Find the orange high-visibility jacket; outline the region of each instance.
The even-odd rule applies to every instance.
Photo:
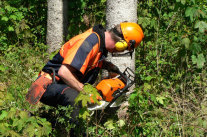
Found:
[[[101,67],[101,60],[107,56],[107,51],[105,47],[105,37],[104,32],[105,32],[104,28],[100,25],[97,25],[83,33],[74,37],[64,44],[61,48],[59,52],[55,55],[53,59],[48,62],[43,69],[43,71],[49,73],[53,73],[47,68],[52,67],[53,67],[57,73],[59,69],[62,64],[67,64],[71,66],[77,70],[77,74],[76,75],[79,79],[80,81],[89,83],[91,83],[86,80],[87,78],[85,77],[87,73],[98,67]],[[94,73],[90,73],[91,75]]]
[[[102,63],[102,59],[104,59],[107,55],[107,51],[105,47],[105,37],[104,33],[105,31],[102,26],[98,25],[100,26],[94,26],[94,27],[79,35],[74,37],[63,45],[58,53],[46,64],[42,70],[43,71],[38,78],[32,85],[29,90],[27,95],[26,96],[27,100],[32,104],[36,104],[39,101],[46,90],[47,86],[52,83],[52,79],[50,75],[52,73],[50,67],[54,68],[56,72],[57,77],[58,75],[58,71],[62,64],[67,64],[71,66],[77,70],[75,75],[81,82],[93,84],[95,81]]]

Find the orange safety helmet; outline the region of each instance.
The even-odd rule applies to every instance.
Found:
[[[120,23],[121,28],[123,35],[124,39],[127,43],[128,45],[128,49],[131,50],[133,48],[139,47],[138,46],[141,42],[144,37],[143,31],[140,26],[136,23],[130,22],[122,22],[124,23]],[[132,43],[130,42],[135,41],[134,45],[133,46],[135,47],[131,47]]]

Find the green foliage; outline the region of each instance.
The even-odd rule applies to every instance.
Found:
[[[36,116],[30,116],[31,112],[37,111],[37,107],[31,107],[25,100],[25,95],[32,81],[36,79],[38,72],[43,66],[45,57],[48,54],[45,54],[47,47],[44,43],[45,43],[45,30],[46,8],[45,1],[35,1],[10,0],[6,1],[0,1],[0,26],[0,59],[1,63],[0,68],[0,74],[1,78],[0,83],[0,127],[0,136],[48,136],[51,134],[52,130],[51,124],[44,118]]]
[[[57,122],[56,125],[57,123],[64,127],[63,130],[64,128],[65,132],[70,132],[70,129],[74,127],[73,123],[70,122],[71,117],[71,113],[73,109],[71,106],[63,107],[65,106],[58,106],[58,109],[55,110],[55,114],[59,117],[56,118]]]
[[[69,121],[72,108],[59,107],[58,109],[48,108],[45,106],[38,105],[34,106],[29,105],[25,99],[25,95],[32,82],[36,79],[39,72],[47,60],[55,54],[48,55],[46,52],[47,48],[46,44],[47,1],[41,0],[9,0],[0,2],[0,46],[0,62],[1,60],[0,69],[0,74],[1,78],[0,83],[0,103],[1,129],[0,136],[59,136],[64,133],[69,135],[70,129],[74,127]],[[104,3],[107,1],[84,1],[69,1],[69,14],[70,18],[68,18],[69,22],[69,38],[84,30],[95,23],[88,20],[93,20],[97,23],[104,20]],[[51,127],[48,122],[53,123],[52,117],[56,117],[55,122],[55,129],[51,131]],[[16,113],[12,113],[12,117],[7,117],[8,111],[9,112],[15,108]],[[29,114],[31,113],[37,116],[20,116],[20,113]],[[44,117],[45,118],[36,117],[38,116]],[[44,121],[46,117],[48,121]],[[16,125],[12,125],[15,121]]]
[[[0,45],[1,45],[0,49],[0,53],[4,53],[8,52],[9,48],[15,46],[15,47],[22,46],[33,45],[33,46],[41,48],[42,43],[45,41],[45,36],[44,38],[45,32],[45,27],[46,25],[44,21],[46,16],[42,16],[47,14],[46,13],[45,1],[29,1],[31,0],[24,1],[20,0],[15,4],[14,5],[15,2],[11,0],[8,1],[3,1],[1,2],[0,19],[1,20],[0,25],[1,25],[0,32]],[[41,36],[43,36],[41,39],[37,37]],[[36,5],[32,5],[33,4],[38,4]]]
[[[30,108],[29,107],[28,103],[25,103],[25,95],[31,82],[36,78],[37,74],[35,71],[39,70],[42,66],[42,57],[33,57],[37,54],[34,49],[29,49],[25,47],[24,49],[20,49],[13,47],[10,52],[5,55],[0,57],[0,61],[2,62],[0,73],[1,79],[0,86],[1,84],[0,93],[0,122],[1,128],[0,135],[5,136],[47,136],[51,133],[52,129],[50,123],[46,121],[46,119],[34,116],[28,116],[30,115],[29,111],[23,111]]]
[[[201,68],[205,65],[204,64],[206,61],[203,54],[198,54],[198,57],[197,57],[194,55],[192,55],[192,60],[193,64],[197,64],[198,69],[199,68]]]
[[[84,119],[85,121],[87,117],[90,116],[88,109],[87,110],[88,104],[91,104],[92,102],[91,103],[92,99],[94,101],[93,103],[95,103],[99,104],[99,101],[97,100],[97,96],[101,96],[100,95],[97,90],[97,89],[93,87],[93,86],[89,84],[85,84],[83,88],[83,92],[82,90],[77,97],[76,96],[75,102],[77,105],[80,101],[82,103],[82,107],[79,114],[79,117]]]
[[[43,111],[42,109],[40,113],[39,111],[36,115],[41,115],[42,117],[46,117],[49,122],[53,124],[53,128],[54,128],[52,132],[51,136],[62,136],[63,134],[67,135],[71,134],[70,133],[71,128],[74,128],[75,126],[74,124],[70,122],[71,118],[71,113],[73,110],[74,109],[70,106],[58,106],[57,108],[49,107],[43,107]]]
[[[1,110],[0,119],[0,135],[3,136],[40,136],[46,136],[50,134],[52,130],[51,125],[51,124],[44,119],[39,117],[29,116],[29,113],[25,111],[19,110],[14,107],[12,107],[8,110]]]
[[[136,73],[140,80],[136,82],[140,85],[136,88],[135,93],[130,96],[130,106],[129,111],[130,115],[128,131],[129,134],[144,136],[203,136],[206,131],[205,122],[198,119],[205,119],[207,118],[205,116],[201,118],[201,115],[207,115],[205,111],[199,107],[200,105],[207,106],[206,101],[205,102],[207,92],[205,90],[207,85],[206,68],[206,55],[207,51],[206,46],[207,37],[206,32],[207,30],[206,25],[207,21],[206,2],[202,0],[177,0],[174,2],[166,0],[160,1],[161,0],[154,1],[150,0],[150,1],[138,3],[138,21],[143,27],[145,35],[145,39],[142,48],[137,49],[136,64]]]
[[[86,85],[76,101],[77,102],[81,101],[83,107],[80,113],[80,118],[85,119],[82,124],[80,130],[86,131],[88,136],[206,136],[207,88],[207,73],[206,60],[207,50],[206,46],[207,36],[207,3],[203,0],[179,0],[173,1],[165,0],[147,1],[140,1],[138,5],[138,23],[141,24],[145,35],[144,41],[142,46],[136,50],[136,76],[140,78],[136,83],[135,92],[131,95],[129,100],[130,106],[128,109],[129,115],[126,119],[118,119],[116,114],[110,110],[109,114],[95,111],[95,115],[88,120],[89,113],[86,106],[91,102],[91,98],[97,103],[96,97],[97,93],[92,85]],[[46,44],[46,23],[47,1],[41,0],[5,0],[0,2],[0,62],[0,126],[0,136],[54,136],[69,135],[70,129],[76,127],[69,122],[72,107],[61,107],[55,108],[46,106],[41,104],[33,106],[29,105],[25,100],[25,95],[32,82],[37,78],[38,73],[42,68],[48,58],[52,57],[56,53],[49,55],[46,52],[47,48]],[[69,2],[68,17],[69,26],[67,39],[91,27],[92,25],[100,23],[105,26],[105,18],[106,0],[87,1],[79,0]],[[89,94],[94,94],[90,98]]]
[[[84,0],[78,0],[74,1],[70,1],[68,4],[69,8],[68,9],[68,16],[70,17],[68,20],[69,27],[68,30],[68,34],[67,39],[69,39],[73,36],[85,31],[85,30],[90,28],[91,27],[95,24],[100,24],[104,25],[105,21],[105,14],[106,4],[106,0],[98,0],[92,1],[88,0],[82,1]]]

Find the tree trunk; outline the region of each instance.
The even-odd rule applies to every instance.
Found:
[[[109,29],[113,27],[115,25],[120,23],[121,22],[126,21],[133,22],[137,22],[137,0],[107,0],[107,4],[106,19],[106,28]],[[135,64],[135,58],[134,54],[132,60],[130,56],[118,57],[111,57],[110,55],[110,60],[115,64],[119,66],[119,68],[123,71],[126,67],[130,67],[133,71],[134,70]]]
[[[121,22],[125,21],[132,22],[136,22],[137,24],[137,0],[107,0],[107,4],[106,19],[106,29],[110,29],[111,28],[115,25],[120,23]],[[119,67],[121,71],[125,71],[123,70],[127,67],[128,67],[135,71],[135,54],[134,52],[131,60],[131,56],[117,57],[113,57],[110,55],[109,54],[108,60],[112,62]],[[126,117],[126,109],[124,110],[121,109],[118,113],[118,116],[121,118]],[[122,107],[129,105],[127,101],[126,103],[124,103]],[[130,92],[132,92],[134,87],[133,86],[130,90]]]
[[[48,0],[47,23],[47,45],[49,46],[48,51],[50,53],[60,48],[64,41],[64,36],[68,35],[67,34],[67,10],[68,0]]]

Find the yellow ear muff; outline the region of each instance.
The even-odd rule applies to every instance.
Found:
[[[121,41],[116,42],[115,46],[117,51],[121,51],[125,50],[128,46],[127,42],[123,40],[119,40]]]

